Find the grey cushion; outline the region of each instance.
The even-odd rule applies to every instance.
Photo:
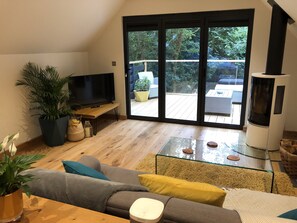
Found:
[[[99,161],[99,160],[92,156],[87,155],[83,155],[85,156],[82,156],[78,162],[85,165],[98,171],[101,172],[101,165]]]
[[[229,210],[222,208],[210,205],[189,201],[184,200],[176,198],[171,198],[168,202],[166,207],[164,211],[164,219],[166,219],[166,222],[192,223],[241,223],[239,215],[236,211]]]
[[[106,176],[112,181],[125,183],[127,184],[140,185],[140,183],[138,177],[139,174],[143,174],[144,172],[137,171],[133,170],[126,169],[118,167],[108,166],[110,165],[101,164],[101,172]]]
[[[138,192],[122,191],[114,194],[110,197],[107,203],[106,212],[107,213],[113,215],[114,215],[125,218],[129,218],[129,210],[134,201],[138,199],[139,198],[149,198],[158,200],[162,202],[163,202],[165,206],[166,204],[170,198],[171,197],[151,193],[147,192]]]

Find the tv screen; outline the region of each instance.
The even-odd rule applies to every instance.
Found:
[[[114,77],[113,73],[107,73],[105,74],[97,74],[77,76],[71,76],[68,86],[70,93],[70,97],[69,101],[72,108],[77,108],[89,106],[93,107],[102,105],[101,104],[110,103],[115,100],[114,85]]]

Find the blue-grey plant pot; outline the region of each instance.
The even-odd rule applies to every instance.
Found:
[[[39,118],[39,121],[41,130],[45,144],[51,147],[63,145],[65,143],[67,130],[68,124],[69,116],[65,116],[56,120],[48,120]]]

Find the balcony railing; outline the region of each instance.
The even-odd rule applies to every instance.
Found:
[[[209,63],[233,63],[236,67],[235,75],[235,79],[237,79],[238,75],[238,66],[234,63],[245,63],[245,60],[229,60],[225,59],[219,60],[210,59],[206,61]],[[139,60],[135,61],[130,61],[129,64],[138,64],[143,63],[144,65],[144,71],[148,71],[148,63],[156,63],[159,61],[157,60]],[[193,59],[191,60],[167,60],[164,62],[169,63],[198,63],[201,61],[197,59]]]

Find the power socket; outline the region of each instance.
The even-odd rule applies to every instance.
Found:
[[[116,66],[116,61],[112,61],[112,66]]]

